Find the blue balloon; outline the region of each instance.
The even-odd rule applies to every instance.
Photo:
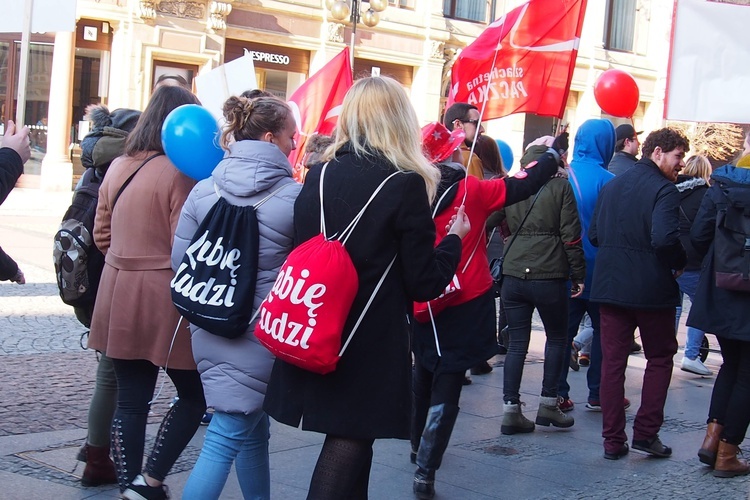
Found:
[[[219,145],[219,130],[216,120],[207,109],[195,104],[188,104],[177,107],[166,118],[163,124],[161,134],[162,145],[167,156],[174,165],[187,176],[199,181],[209,177],[216,166],[224,156],[224,152]]]
[[[513,165],[514,160],[514,156],[511,147],[507,143],[500,139],[496,139],[496,142],[500,151],[501,156],[505,170],[510,171]]]

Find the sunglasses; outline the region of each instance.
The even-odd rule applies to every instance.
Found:
[[[463,123],[467,123],[472,124],[475,126],[476,126],[479,124],[480,120],[479,119],[476,119],[472,120],[459,120]]]

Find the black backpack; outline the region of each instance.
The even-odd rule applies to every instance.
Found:
[[[72,203],[65,213],[60,226],[54,237],[53,256],[56,278],[61,299],[67,304],[74,307],[77,318],[84,326],[89,327],[99,281],[104,264],[104,257],[94,243],[93,234],[94,221],[98,200],[98,192],[102,181],[95,169],[91,168],[85,171],[75,191]]]
[[[715,281],[717,288],[743,292],[750,292],[750,208],[733,195],[733,189],[723,190],[728,202],[727,206],[718,211],[717,215],[714,239],[714,259]]]
[[[259,232],[256,209],[280,190],[276,190],[252,206],[236,206],[220,197],[199,225],[170,284],[173,303],[183,317],[193,325],[219,336],[231,339],[241,336],[247,329],[252,317],[257,275],[259,244]]]
[[[104,257],[95,244],[93,238],[94,220],[98,201],[99,189],[109,166],[114,158],[123,153],[127,136],[135,126],[140,115],[140,111],[129,109],[119,109],[110,113],[106,106],[95,105],[87,108],[87,115],[93,123],[92,129],[81,142],[81,162],[86,169],[74,191],[72,203],[65,213],[54,237],[53,258],[58,289],[63,302],[74,307],[76,317],[84,326],[89,327],[101,275],[104,265]],[[130,178],[116,195],[113,206],[125,186],[129,183]]]

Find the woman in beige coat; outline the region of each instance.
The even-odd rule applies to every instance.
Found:
[[[167,489],[162,483],[174,463],[197,429],[206,406],[201,383],[192,355],[189,331],[185,322],[177,329],[179,316],[171,301],[170,284],[173,274],[170,261],[173,238],[183,203],[195,182],[177,170],[166,157],[161,142],[161,127],[167,115],[179,105],[200,103],[194,95],[181,87],[163,87],[156,90],[126,144],[125,155],[114,160],[100,189],[94,232],[95,243],[105,255],[105,263],[92,319],[89,347],[105,353],[113,360],[118,386],[118,402],[112,425],[111,446],[123,499],[167,499]],[[179,399],[165,416],[143,474],[141,470],[147,419],[159,370],[163,366],[177,389]]]

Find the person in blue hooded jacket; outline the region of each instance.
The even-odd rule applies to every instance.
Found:
[[[589,119],[580,126],[575,137],[573,156],[570,164],[568,179],[572,185],[582,229],[583,248],[586,264],[586,273],[583,292],[579,297],[569,299],[568,337],[565,360],[570,359],[571,345],[584,314],[588,313],[591,319],[594,333],[587,376],[589,391],[587,407],[594,410],[600,409],[599,392],[601,369],[601,352],[598,304],[589,301],[594,265],[597,252],[597,248],[592,245],[587,236],[591,220],[599,193],[603,186],[615,176],[607,170],[607,166],[614,153],[616,138],[615,128],[611,122],[605,119]],[[566,380],[570,365],[566,361],[562,366],[562,371],[559,381],[558,395],[562,412],[573,410],[574,405],[569,396],[570,386]]]

